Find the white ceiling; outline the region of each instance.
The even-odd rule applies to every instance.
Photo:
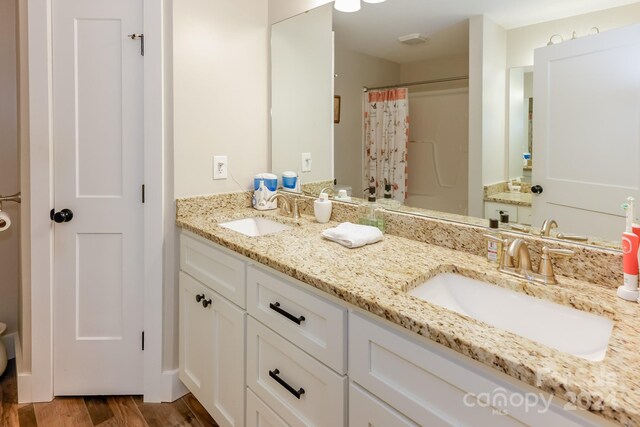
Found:
[[[337,41],[352,50],[383,58],[398,63],[405,63],[442,56],[450,56],[468,53],[468,19],[473,16],[483,14],[506,29],[510,29],[629,4],[637,2],[637,0],[388,0],[384,3],[374,4],[362,3],[361,11],[353,13],[343,13],[334,10],[333,17]],[[397,37],[413,33],[422,33],[431,39],[425,44],[410,46],[399,44]]]

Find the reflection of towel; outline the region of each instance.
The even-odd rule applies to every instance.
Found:
[[[325,238],[336,242],[348,248],[355,248],[380,241],[383,239],[383,233],[377,228],[372,226],[362,225],[347,222],[339,224],[337,227],[325,230],[322,234]]]

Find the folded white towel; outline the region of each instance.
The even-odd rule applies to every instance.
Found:
[[[321,235],[325,238],[334,241],[348,248],[355,248],[380,241],[383,239],[383,233],[377,228],[372,226],[355,224],[347,222],[339,224],[337,227],[325,230]]]

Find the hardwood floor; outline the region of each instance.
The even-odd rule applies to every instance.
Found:
[[[17,404],[17,386],[15,361],[11,360],[0,380],[0,427],[106,427],[171,427],[178,426],[209,427],[218,427],[218,425],[191,393],[171,403],[156,404],[143,402],[141,396],[98,396],[76,397],[57,397],[52,402],[31,404]]]

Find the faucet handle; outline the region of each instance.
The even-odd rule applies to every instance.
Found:
[[[294,197],[293,200],[291,210],[291,216],[295,219],[299,219],[300,217],[300,212],[299,208],[301,204],[306,205],[310,204],[309,200]]]
[[[553,268],[552,257],[571,258],[575,253],[572,251],[567,249],[551,248],[544,246],[542,249],[541,259],[538,274],[543,277],[544,283],[549,284],[553,284],[557,283],[557,282]]]
[[[542,250],[543,255],[547,254],[565,258],[569,258],[576,254],[575,253],[575,252],[567,249],[551,248],[544,246]]]

